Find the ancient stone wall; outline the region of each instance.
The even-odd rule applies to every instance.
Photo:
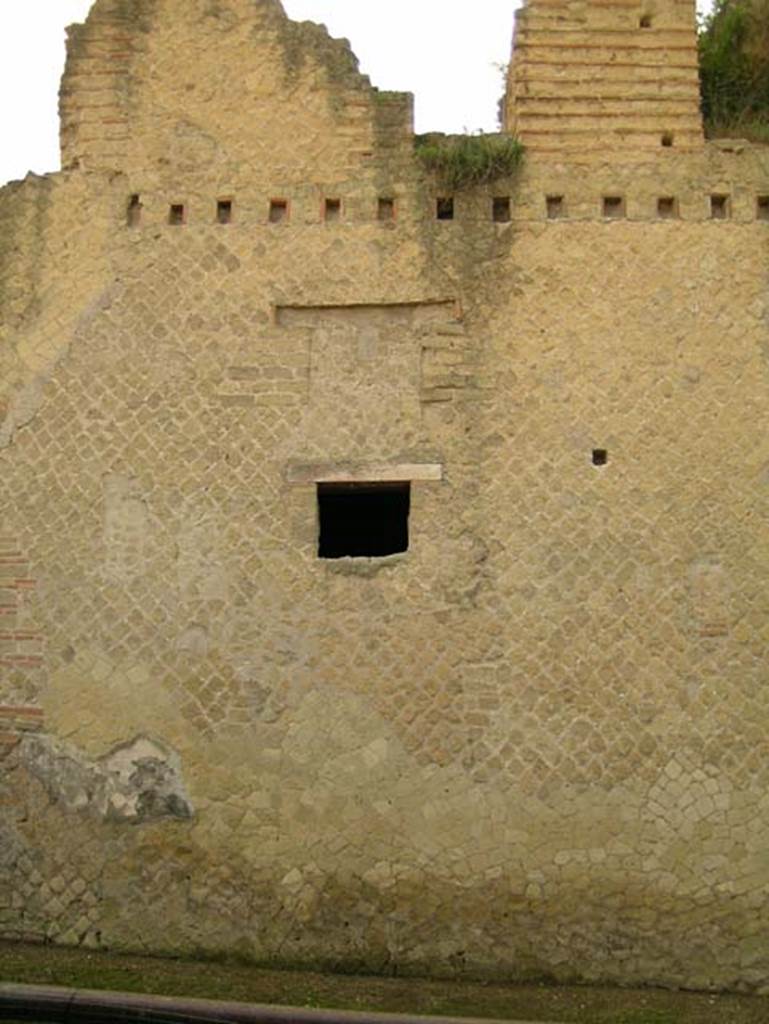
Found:
[[[505,106],[506,129],[519,135],[530,151],[554,154],[563,150],[572,154],[593,151],[602,160],[672,147],[688,152],[700,148],[703,140],[699,100],[694,0],[599,0],[577,3],[566,0],[531,0],[517,10],[513,58],[510,65]]]
[[[134,6],[99,0],[69,59],[67,102],[85,112],[73,68],[106,25],[139,11],[142,36],[125,108],[134,124],[119,162],[105,134],[64,133],[71,169],[0,190],[2,421],[0,428],[0,934],[105,948],[191,954],[233,952],[258,960],[395,970],[755,987],[769,984],[766,845],[769,835],[766,678],[769,448],[763,430],[769,362],[767,274],[769,152],[737,142],[598,160],[594,151],[553,160],[530,151],[520,177],[455,195],[453,220],[435,217],[446,188],[420,171],[403,124],[409,101],[374,93],[364,80],[329,73],[315,29],[285,25],[274,3],[163,1]],[[408,550],[378,558],[318,558],[319,484],[410,484]],[[227,32],[259,76],[259,89],[238,110],[220,48]],[[184,91],[194,71],[170,44],[172,30],[190,42],[199,106]],[[290,90],[281,71],[287,37],[297,39]],[[292,120],[251,119],[248,102]],[[197,139],[186,156],[168,140]]]

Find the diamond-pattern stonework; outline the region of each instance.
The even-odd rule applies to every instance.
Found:
[[[767,225],[756,220],[756,197],[769,193],[769,150],[740,143],[704,143],[692,127],[686,149],[592,145],[581,155],[553,133],[532,147],[519,176],[456,194],[453,222],[434,219],[441,187],[413,157],[409,97],[373,91],[344,43],[285,19],[277,0],[97,0],[86,26],[72,32],[62,97],[64,171],[0,189],[0,936],[169,953],[232,953],[258,960],[517,977],[529,974],[693,986],[769,987],[769,755],[767,498],[769,494]],[[382,558],[319,558],[316,482],[403,483],[410,481],[409,551]],[[710,194],[730,193],[729,219],[710,220]],[[530,0],[527,61],[538,44],[537,0]],[[510,196],[512,221],[494,223],[492,199]],[[622,196],[624,216],[603,218],[603,197]],[[658,197],[674,197],[676,217],[658,219]],[[325,198],[340,200],[340,218],[324,220]],[[231,223],[217,223],[217,202],[231,202]],[[563,196],[559,217],[548,218],[547,197]],[[603,31],[592,14],[578,32]]]

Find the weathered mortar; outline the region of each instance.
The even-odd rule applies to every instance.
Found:
[[[3,189],[1,361],[8,406],[0,426],[0,754],[5,775],[0,843],[0,933],[161,952],[235,952],[254,959],[398,970],[758,987],[769,985],[766,844],[769,834],[766,705],[768,444],[756,428],[766,414],[766,231],[755,203],[769,192],[768,151],[733,142],[660,152],[529,155],[521,176],[456,195],[454,221],[435,220],[439,187],[413,160],[409,98],[373,92],[344,45],[286,21],[276,2],[164,0],[126,7],[99,0],[85,29],[74,33],[65,86],[74,111],[93,109],[82,60],[101,62],[99,33],[125,20],[132,58],[106,90],[132,128],[116,150],[110,123],[92,131],[74,121],[62,147],[74,170]],[[390,474],[412,466],[409,551],[381,559],[319,560],[315,478]],[[511,197],[511,222],[492,221],[493,197]],[[710,195],[729,196],[728,220],[711,220]],[[625,201],[621,218],[603,217],[604,196]],[[232,223],[216,223],[219,199],[232,200]],[[562,216],[548,220],[546,197],[563,196]],[[378,199],[395,199],[392,220],[378,220]],[[675,198],[673,219],[658,216],[658,198]],[[338,220],[324,220],[325,199],[340,200]],[[288,203],[281,223],[268,220],[275,199]],[[126,223],[132,195],[140,200],[139,224]],[[184,224],[169,224],[170,204],[184,205]]]

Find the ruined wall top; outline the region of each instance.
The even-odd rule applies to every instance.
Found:
[[[518,134],[529,150],[572,153],[600,152],[606,159],[653,152],[690,151],[702,147],[703,131],[700,111],[694,0],[527,0],[516,16],[516,28],[505,103],[505,129]]]
[[[379,93],[361,73],[346,40],[333,40],[322,26],[289,21],[278,0],[97,0],[84,24],[69,28],[67,62],[60,95],[62,167],[101,170],[207,173],[218,172],[225,177],[244,165],[275,180],[304,176],[309,158],[318,179],[338,178],[370,157],[377,146],[396,147],[411,139],[412,102],[409,94]]]

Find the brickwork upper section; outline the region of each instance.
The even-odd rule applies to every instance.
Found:
[[[581,0],[529,0],[516,14],[516,29],[505,106],[505,127],[518,134],[529,150],[585,152],[599,150],[608,158],[639,151],[693,150],[704,143],[699,103],[699,89],[694,0]]]
[[[69,29],[67,62],[60,97],[62,167],[162,174],[166,171],[215,174],[225,183],[245,168],[287,180],[306,178],[308,162],[318,180],[336,179],[361,170],[377,151],[391,154],[412,141],[412,102],[410,94],[379,93],[361,73],[346,41],[331,39],[323,26],[289,21],[277,0],[97,0],[85,24]]]

